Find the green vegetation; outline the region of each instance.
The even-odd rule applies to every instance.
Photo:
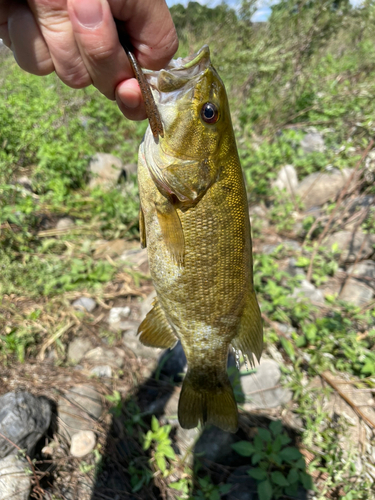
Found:
[[[104,303],[123,282],[133,290],[150,281],[147,276],[129,269],[123,261],[95,256],[98,242],[119,238],[131,241],[138,239],[138,190],[135,179],[120,182],[111,189],[89,187],[88,163],[96,152],[113,153],[125,163],[133,163],[147,123],[127,122],[115,106],[92,88],[77,91],[66,88],[53,74],[42,79],[23,73],[5,51],[0,52],[0,363],[8,367],[17,361],[25,363],[36,358],[45,342],[52,338],[58,365],[66,366],[66,327],[85,317],[82,312],[72,312],[70,304],[78,291],[92,296]],[[178,4],[171,9],[180,37],[178,56],[185,56],[207,43],[211,48],[212,59],[227,88],[237,140],[251,204],[260,203],[267,208],[268,229],[278,235],[291,234],[301,203],[270,188],[281,167],[293,163],[300,179],[311,173],[323,171],[328,165],[338,169],[354,167],[374,134],[375,56],[373,33],[375,1],[366,0],[361,8],[353,8],[348,0],[295,1],[284,0],[273,7],[269,23],[251,24],[256,1],[244,0],[238,12],[223,4],[214,9],[192,2],[186,7]],[[302,276],[291,277],[282,265],[287,257],[295,257],[299,269],[308,271],[315,244],[326,222],[318,222],[313,214],[304,217],[300,241],[313,228],[300,253],[281,245],[270,255],[254,252],[254,282],[265,321],[266,353],[277,352],[283,369],[283,383],[293,391],[292,410],[303,422],[296,441],[278,420],[255,428],[232,447],[237,456],[248,457],[249,475],[256,481],[261,499],[292,498],[299,487],[313,488],[316,499],[369,500],[375,498],[374,485],[366,468],[368,455],[354,442],[344,447],[343,442],[354,426],[344,418],[325,409],[333,393],[333,388],[313,385],[326,370],[369,392],[375,388],[375,306],[353,307],[330,295],[323,310],[293,295]],[[154,482],[168,499],[218,500],[227,494],[231,486],[219,481],[207,468],[180,458],[173,446],[174,437],[170,425],[161,425],[155,416],[141,414],[135,402],[126,401],[125,435],[137,443],[127,462],[132,492],[145,499]],[[329,250],[317,249],[310,281],[319,287],[338,271],[337,247]],[[324,135],[325,151],[304,153],[299,142],[311,126]],[[122,418],[125,404],[117,390],[107,398],[114,418]],[[362,193],[375,194],[372,166],[361,186]],[[255,243],[261,248],[265,232],[256,215],[253,230]],[[375,233],[374,208],[360,225],[366,233]],[[114,337],[90,318],[85,324],[112,343]],[[99,450],[93,463],[81,462],[82,474],[103,466]],[[57,221],[69,216],[75,224],[65,231],[55,231]],[[32,191],[17,181],[23,175],[30,179]],[[279,323],[289,326],[288,334],[280,330]],[[236,396],[242,402],[237,377]]]

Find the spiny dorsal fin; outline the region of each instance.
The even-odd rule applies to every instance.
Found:
[[[261,315],[255,292],[251,290],[247,297],[238,333],[234,339],[232,339],[231,343],[234,349],[240,350],[247,355],[251,364],[253,359],[253,353],[259,362],[263,348],[263,329]]]
[[[177,343],[177,339],[172,328],[169,323],[156,297],[153,303],[153,308],[148,313],[138,329],[138,333],[140,336],[140,340],[145,346],[160,348],[172,348]]]
[[[172,258],[178,265],[182,266],[184,262],[185,243],[183,231],[180,219],[174,206],[166,197],[163,203],[157,203],[156,207],[157,215],[164,241],[170,253]]]

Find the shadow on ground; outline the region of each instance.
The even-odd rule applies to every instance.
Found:
[[[193,472],[193,485],[198,484],[200,479],[209,476],[213,484],[232,484],[230,491],[220,496],[200,496],[196,498],[221,498],[225,500],[260,500],[257,491],[257,482],[246,473],[251,466],[250,458],[241,456],[232,449],[232,444],[244,440],[251,441],[256,427],[268,428],[271,419],[259,413],[241,413],[239,429],[236,434],[227,433],[213,426],[206,427],[201,431],[180,429],[177,418],[177,404],[182,377],[186,364],[186,359],[180,343],[171,351],[167,351],[162,355],[156,368],[150,377],[140,386],[134,397],[122,401],[120,413],[115,415],[107,438],[103,466],[97,477],[91,500],[144,500],[175,499],[181,494],[166,487],[166,483],[159,474],[150,475],[148,484],[144,483],[138,490],[133,486],[147,476],[149,454],[145,453],[138,438],[141,431],[146,432],[150,428],[151,416],[156,414],[161,424],[168,423],[172,425],[171,436],[175,453],[181,460],[180,470],[172,480],[178,481],[178,473],[183,471],[187,464]],[[228,370],[232,375],[232,381],[238,402],[245,401],[234,360],[231,354],[228,359]],[[290,447],[297,442],[299,437],[295,430],[284,426],[285,431],[291,439]],[[295,497],[282,497],[308,500],[307,491],[301,488]],[[142,429],[142,421],[145,425]]]

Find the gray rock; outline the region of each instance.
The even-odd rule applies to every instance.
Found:
[[[20,185],[25,189],[31,192],[33,191],[32,186],[32,182],[30,178],[26,176],[22,176],[18,178],[17,177],[16,183]]]
[[[94,432],[89,430],[84,430],[76,433],[71,437],[71,441],[70,452],[72,456],[79,458],[83,457],[91,452],[94,448],[96,444],[96,437]]]
[[[234,485],[230,492],[226,495],[225,500],[259,500],[257,492],[257,481],[248,475],[248,470],[251,468],[247,465],[238,467],[234,470],[232,474],[228,477],[227,483]]]
[[[81,310],[86,310],[87,312],[91,312],[95,309],[96,305],[96,304],[95,300],[89,297],[81,297],[79,298],[73,302],[72,306],[76,309]]]
[[[110,309],[108,318],[107,320],[112,330],[119,331],[124,330],[127,323],[127,319],[131,312],[130,307],[126,306],[127,307],[114,307]]]
[[[145,317],[146,317],[147,313],[151,310],[153,302],[156,296],[156,292],[154,289],[142,303],[140,313],[141,318],[140,319],[142,322]]]
[[[90,161],[89,168],[92,177],[89,183],[89,187],[92,188],[99,186],[105,189],[111,189],[117,184],[122,174],[122,168],[123,170],[122,162],[119,158],[113,155],[105,153],[96,153]]]
[[[107,365],[99,365],[97,366],[96,366],[90,370],[90,374],[91,374],[99,378],[111,378],[112,376],[112,370],[111,366]]]
[[[272,187],[281,190],[285,189],[289,194],[293,194],[296,192],[298,185],[298,179],[296,171],[293,165],[286,165],[281,168],[278,174],[277,179],[272,183]]]
[[[11,455],[0,460],[0,500],[28,500],[31,490],[31,480],[32,476],[27,460],[19,458],[15,455]]]
[[[125,181],[129,181],[132,175],[134,175],[133,176],[137,174],[137,164],[135,163],[131,163],[123,166],[123,174],[125,178]]]
[[[235,434],[223,431],[215,426],[208,426],[210,427],[205,427],[195,446],[194,453],[198,455],[202,454],[202,457],[208,461],[224,465],[229,465],[238,460],[238,456],[232,449],[231,445],[237,441],[237,438]]]
[[[290,275],[294,277],[296,276],[300,276],[304,278],[305,279],[306,278],[306,274],[303,268],[299,267],[296,265],[297,261],[295,258],[290,258],[288,261],[287,271]]]
[[[304,136],[300,143],[301,147],[306,154],[314,152],[325,152],[325,145],[324,140],[322,136],[319,132],[315,131],[311,131]]]
[[[296,298],[300,297],[304,297],[313,302],[311,303],[324,305],[325,301],[324,296],[321,290],[317,289],[314,285],[307,280],[303,279],[298,287],[295,288],[292,297]]]
[[[279,322],[274,322],[274,324],[277,328],[280,331],[285,335],[289,337],[290,337],[292,333],[296,332],[296,330],[291,326],[287,324],[277,323]]]
[[[201,432],[196,428],[188,429],[184,429],[178,424],[176,431],[175,440],[178,450],[179,456],[183,457],[187,454],[185,459],[188,465],[192,465],[194,458],[194,453],[186,453],[193,451],[195,444],[199,438]]]
[[[250,207],[249,206],[249,211],[250,221],[251,225],[256,225],[256,227],[266,228],[269,226],[269,222],[267,216],[267,210],[261,205],[255,205]]]
[[[57,223],[55,228],[58,230],[62,230],[61,231],[69,229],[75,226],[75,225],[74,221],[70,218],[69,217],[65,217],[65,218],[60,219]]]
[[[277,248],[281,247],[287,250],[295,251],[299,251],[301,248],[301,246],[297,241],[293,240],[287,239],[277,244],[267,244],[263,246],[262,251],[264,253],[268,255],[273,253]]]
[[[92,349],[92,344],[90,340],[86,338],[77,338],[69,343],[67,355],[68,361],[72,363],[78,363],[82,360],[86,353]]]
[[[125,250],[127,245],[126,241],[122,239],[116,239],[109,241],[104,241],[98,244],[95,250],[94,255],[94,259],[109,257],[113,258],[121,256]]]
[[[365,260],[360,262],[355,265],[350,266],[347,270],[348,274],[355,276],[357,280],[362,282],[370,286],[375,287],[375,261],[371,260]]]
[[[181,380],[181,375],[186,371],[187,363],[186,356],[182,347],[180,340],[173,349],[169,349],[162,354],[159,361],[159,365],[161,366],[160,375],[165,377],[170,380],[171,379],[176,382]]]
[[[68,440],[76,433],[82,430],[90,430],[94,427],[95,423],[101,416],[103,409],[101,396],[93,386],[86,384],[81,384],[71,388],[66,392],[64,398],[62,395],[58,401],[57,408],[59,428],[59,432]]]
[[[365,305],[370,302],[374,294],[373,289],[367,286],[360,281],[354,278],[349,278],[346,282],[344,286],[339,295],[339,299],[348,302],[357,306],[361,306]]]
[[[358,230],[356,232],[346,231],[340,231],[332,234],[323,240],[323,245],[329,249],[331,249],[334,244],[337,244],[338,250],[340,254],[340,260],[343,262],[355,262],[360,250],[361,250],[360,260],[367,259],[374,253],[375,239],[375,235],[371,234],[364,234],[362,231]]]
[[[51,408],[47,399],[42,397],[38,398],[27,392],[9,392],[0,397],[0,433],[7,437],[11,441],[22,449],[26,449],[28,455],[32,455],[35,445],[47,430],[50,424],[51,418]],[[17,450],[14,446],[4,439],[0,437],[0,459],[11,454],[16,454]]]
[[[125,261],[129,265],[132,267],[136,266],[145,274],[149,273],[148,260],[147,249],[145,248],[143,249],[138,247],[136,248],[132,248],[124,251],[121,256],[121,260]]]
[[[334,170],[330,173],[326,172],[325,173],[317,172],[309,175],[302,180],[297,189],[296,194],[300,196],[306,209],[322,205],[328,201],[335,198],[342,189],[353,171],[350,169],[345,169],[342,171]]]
[[[279,366],[274,360],[268,359],[263,359],[257,369],[256,373],[241,376],[242,389],[245,397],[249,402],[244,404],[244,408],[248,411],[263,408],[273,408],[285,404],[291,400],[292,392],[281,387],[274,387],[280,385],[281,372]]]
[[[84,359],[92,365],[100,366],[101,365],[106,364],[110,366],[115,369],[120,369],[124,366],[125,356],[125,352],[121,349],[116,347],[114,348],[109,348],[97,347],[87,352]]]

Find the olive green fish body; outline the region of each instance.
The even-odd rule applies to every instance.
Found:
[[[188,98],[179,109],[178,98],[174,112],[163,109],[163,103],[158,103],[166,133],[160,144],[154,143],[149,129],[140,148],[138,174],[144,232],[143,238],[148,250],[150,270],[157,294],[157,302],[140,327],[141,341],[148,345],[171,348],[179,338],[187,358],[188,371],[184,381],[179,404],[179,419],[182,427],[195,427],[199,421],[215,424],[226,430],[235,431],[237,427],[237,408],[226,370],[229,344],[252,357],[253,352],[259,359],[262,348],[262,330],[259,310],[253,288],[250,226],[245,186],[235,143],[224,86],[207,59],[187,93]],[[207,102],[214,102],[220,115],[217,124],[203,124],[200,109]],[[184,120],[185,113],[190,113],[190,119]],[[175,143],[171,149],[171,136]],[[162,145],[167,140],[168,148]]]

